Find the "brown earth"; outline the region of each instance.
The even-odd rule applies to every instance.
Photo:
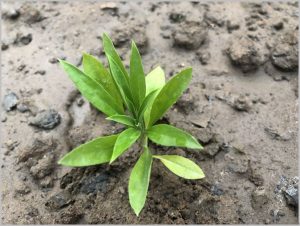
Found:
[[[65,223],[98,224],[102,223],[145,224],[243,224],[289,224],[298,222],[298,153],[297,149],[298,123],[298,2],[282,3],[210,3],[204,4],[188,2],[174,3],[131,3],[71,2],[11,3],[3,1],[2,6],[2,113],[1,180],[2,222],[8,224],[40,224]],[[126,64],[128,66],[130,38],[134,39],[142,51],[146,72],[159,65],[164,69],[168,78],[187,66],[193,66],[193,80],[188,90],[163,119],[192,133],[205,147],[201,153],[190,150],[152,146],[153,152],[180,154],[196,161],[206,173],[206,179],[190,181],[176,177],[158,162],[154,162],[146,205],[138,218],[129,207],[127,188],[129,174],[139,154],[137,146],[132,148],[114,164],[82,168],[70,168],[59,166],[56,161],[75,146],[98,136],[119,132],[122,127],[105,120],[104,115],[98,112],[76,91],[72,83],[57,63],[56,57],[64,58],[77,65],[81,65],[81,53],[85,51],[97,56],[106,63],[102,49],[101,36],[104,31],[111,35]]]

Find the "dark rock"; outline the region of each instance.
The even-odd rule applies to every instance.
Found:
[[[211,190],[212,194],[218,196],[220,196],[224,194],[224,192],[222,188],[218,185],[212,185]]]
[[[172,12],[171,14],[170,12],[169,19],[171,22],[172,23],[179,23],[185,20],[186,18],[186,16],[184,14],[180,13]]]
[[[266,207],[265,206],[269,201],[269,199],[264,188],[263,187],[259,187],[255,189],[252,194],[252,198],[251,202],[253,209],[258,210],[259,210]]]
[[[45,204],[45,205],[48,210],[55,211],[59,210],[68,206],[74,202],[72,199],[71,194],[66,191],[62,191],[50,197]]]
[[[293,207],[298,207],[298,186],[296,185],[290,185],[284,192],[284,194],[286,198],[288,205],[295,206]]]
[[[293,71],[297,70],[298,66],[298,42],[297,35],[298,31],[293,33],[288,33],[279,40],[275,46],[272,52],[271,56],[271,60],[274,65],[275,66],[280,69],[284,71]]]
[[[190,50],[197,49],[202,45],[207,38],[207,26],[204,22],[192,21],[185,21],[177,25],[175,29],[172,33],[173,42],[174,46],[176,46]]]
[[[49,62],[49,63],[53,64],[58,63],[58,59],[54,57],[53,57],[48,60]]]
[[[7,43],[3,42],[1,44],[1,50],[4,51],[8,49],[9,47],[9,45]]]
[[[11,92],[7,94],[4,97],[3,104],[4,108],[7,112],[12,110],[16,107],[18,102],[18,98],[16,94],[13,92]]]
[[[106,192],[107,186],[107,184],[109,180],[109,175],[106,173],[99,173],[98,175],[94,175],[90,177],[86,178],[82,181],[82,187],[80,188],[80,192],[87,194],[101,192]]]
[[[20,12],[16,9],[12,8],[7,9],[9,8],[5,9],[3,9],[2,13],[2,17],[5,19],[15,20],[20,16]]]
[[[51,109],[47,110],[44,110],[38,113],[35,117],[30,120],[29,125],[38,127],[39,128],[47,130],[55,128],[56,126],[60,124],[61,118],[60,114],[55,110]]]
[[[19,46],[28,45],[32,40],[32,34],[30,33],[25,35],[22,33],[18,32],[16,35],[14,42],[15,45]]]
[[[249,38],[241,37],[233,42],[227,51],[229,57],[233,64],[240,67],[243,72],[247,72],[252,71],[258,68],[261,63],[261,56],[259,55],[259,51],[254,41]]]
[[[233,30],[238,30],[240,27],[240,25],[238,21],[227,21],[227,24],[226,24],[228,32],[231,33],[232,33]]]
[[[299,204],[298,197],[298,189],[299,177],[297,176],[293,178],[288,178],[284,176],[281,176],[280,179],[279,183],[276,186],[275,190],[275,194],[283,194],[286,199],[288,205],[298,208],[298,202]]]
[[[279,30],[283,29],[284,25],[285,24],[281,21],[276,21],[272,24],[272,28],[273,27],[277,30]]]

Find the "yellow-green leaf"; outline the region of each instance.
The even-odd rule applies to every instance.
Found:
[[[94,165],[109,162],[111,158],[113,151],[114,145],[117,139],[118,135],[112,135],[110,136],[100,137],[79,146],[70,152],[65,155],[62,159],[60,159],[58,163],[62,165],[69,166],[78,167]]]
[[[158,144],[166,146],[173,146],[184,147],[194,149],[203,149],[203,147],[198,143],[197,139],[188,133],[184,131],[170,125],[164,124],[159,124],[153,126],[147,130],[147,134],[150,140]]]
[[[146,95],[147,95],[151,92],[158,89],[162,88],[165,84],[165,76],[164,72],[162,68],[158,66],[154,69],[147,75],[145,81],[146,79]]]
[[[152,125],[163,116],[168,109],[177,101],[187,87],[192,77],[192,70],[191,68],[187,68],[179,73],[166,83],[165,85],[160,91],[156,97],[152,105],[150,116],[149,126],[150,125]]]
[[[135,165],[131,173],[129,180],[128,190],[129,196],[129,202],[135,213],[138,216],[140,212],[144,206],[146,200],[149,184],[151,171],[152,161],[152,156],[148,148],[145,148],[143,153]]]
[[[175,155],[153,155],[153,158],[159,159],[169,170],[178,176],[182,177],[186,179],[201,179],[205,177],[204,173],[203,172],[199,166],[192,161],[188,159],[181,156]]]
[[[110,162],[111,163],[117,158],[125,151],[135,143],[136,141],[140,136],[141,132],[138,130],[134,128],[129,128],[125,130],[118,136],[118,137],[114,147],[112,156]]]

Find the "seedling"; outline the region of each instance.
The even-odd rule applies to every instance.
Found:
[[[103,37],[103,46],[109,65],[109,69],[105,68],[95,57],[85,53],[83,55],[83,71],[71,64],[63,60],[59,60],[62,66],[83,96],[96,108],[108,116],[107,119],[120,123],[125,125],[126,129],[122,133],[100,137],[81,145],[65,155],[58,163],[62,165],[76,167],[80,167],[113,162],[129,148],[135,143],[139,141],[142,153],[132,170],[130,175],[128,188],[129,198],[129,202],[137,217],[145,204],[149,183],[153,158],[159,160],[172,172],[177,175],[186,179],[200,179],[205,177],[203,171],[192,161],[179,155],[153,155],[148,146],[148,139],[157,144],[167,146],[175,146],[193,149],[202,149],[202,147],[193,136],[182,130],[167,124],[155,124],[179,98],[187,87],[192,77],[192,68],[186,68],[166,82],[165,81],[164,71],[159,67],[154,68],[147,76],[145,76],[140,54],[134,42],[132,40],[130,64],[130,68],[129,72],[127,71],[118,55],[110,38],[104,34]]]

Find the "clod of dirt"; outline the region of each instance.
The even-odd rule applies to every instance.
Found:
[[[274,29],[279,30],[283,29],[284,25],[283,21],[279,20],[275,21],[274,20],[274,24],[273,22],[272,27],[274,27]]]
[[[54,163],[55,157],[50,151],[50,153],[46,153],[43,157],[44,158],[39,159],[36,165],[32,166],[30,169],[30,174],[36,179],[41,179],[48,175],[52,173],[54,167]]]
[[[29,186],[24,183],[24,182],[19,179],[15,181],[14,186],[15,192],[14,190],[15,196],[24,195],[25,195],[31,192],[31,190]]]
[[[129,27],[124,28],[124,27],[121,28],[119,27],[113,30],[111,36],[113,39],[114,45],[118,48],[124,47],[129,45],[131,40],[134,40],[141,54],[143,54],[147,52],[148,44],[148,38],[146,32],[146,24],[141,22],[134,24],[130,24]]]
[[[220,150],[220,145],[217,143],[213,143],[206,145],[202,151],[204,153],[210,156],[210,157],[214,157]]]
[[[107,184],[109,180],[109,175],[106,173],[100,173],[100,174],[89,177],[82,181],[82,187],[80,188],[80,192],[87,194],[101,192],[106,192]]]
[[[259,50],[256,46],[255,42],[249,38],[247,37],[240,37],[232,42],[231,46],[228,48],[227,52],[229,57],[233,64],[240,67],[243,72],[247,72],[252,71],[257,69],[262,62]]]
[[[54,223],[57,224],[74,224],[78,222],[82,217],[84,215],[80,209],[80,207],[78,208],[74,206],[71,206],[63,210],[59,213],[59,218],[56,218]]]
[[[16,35],[14,40],[13,43],[18,46],[28,45],[32,40],[32,34],[30,33],[25,35],[25,34],[18,32]]]
[[[207,51],[197,51],[196,53],[202,65],[207,65],[209,61],[211,58],[211,54]]]
[[[207,21],[216,25],[220,27],[221,27],[225,24],[225,20],[223,14],[220,10],[211,10],[207,12],[206,12],[204,16]]]
[[[259,187],[254,190],[252,194],[252,198],[251,202],[253,209],[258,210],[263,208],[269,201],[269,199],[265,190],[264,187]]]
[[[272,63],[278,68],[284,71],[295,71],[298,67],[298,40],[297,36],[298,30],[297,31],[291,32],[286,34],[282,39],[278,41],[272,52],[271,59]]]
[[[4,51],[8,49],[9,47],[8,43],[4,42],[2,42],[1,45],[1,50]]]
[[[71,194],[66,191],[62,191],[52,196],[46,201],[45,205],[48,210],[53,211],[61,209],[65,207],[66,207],[74,202],[72,199]]]
[[[7,94],[4,97],[3,104],[4,108],[7,112],[12,110],[16,107],[18,102],[18,98],[16,94],[13,92],[11,92]]]
[[[30,120],[29,125],[38,127],[39,128],[47,130],[55,128],[56,126],[60,124],[61,118],[60,114],[55,110],[54,109],[50,109],[48,110],[44,110],[39,112],[35,117]]]
[[[21,17],[24,22],[28,24],[31,24],[36,23],[41,21],[46,18],[42,16],[39,10],[34,7],[30,4],[24,4],[20,9]]]
[[[41,158],[44,154],[44,153],[53,151],[57,146],[57,144],[55,140],[51,139],[40,139],[35,138],[29,145],[24,148],[20,149],[18,154],[18,158],[17,162],[19,163],[23,162],[27,162],[28,159],[33,158],[37,158],[37,159]]]
[[[251,109],[252,105],[252,101],[247,97],[243,95],[239,95],[236,99],[235,97],[234,100],[232,104],[232,107],[237,110],[240,111],[244,111],[248,112]]]
[[[173,42],[174,46],[175,46],[189,50],[198,49],[204,42],[207,38],[207,25],[202,21],[203,22],[195,21],[185,21],[177,25],[172,33]]]

